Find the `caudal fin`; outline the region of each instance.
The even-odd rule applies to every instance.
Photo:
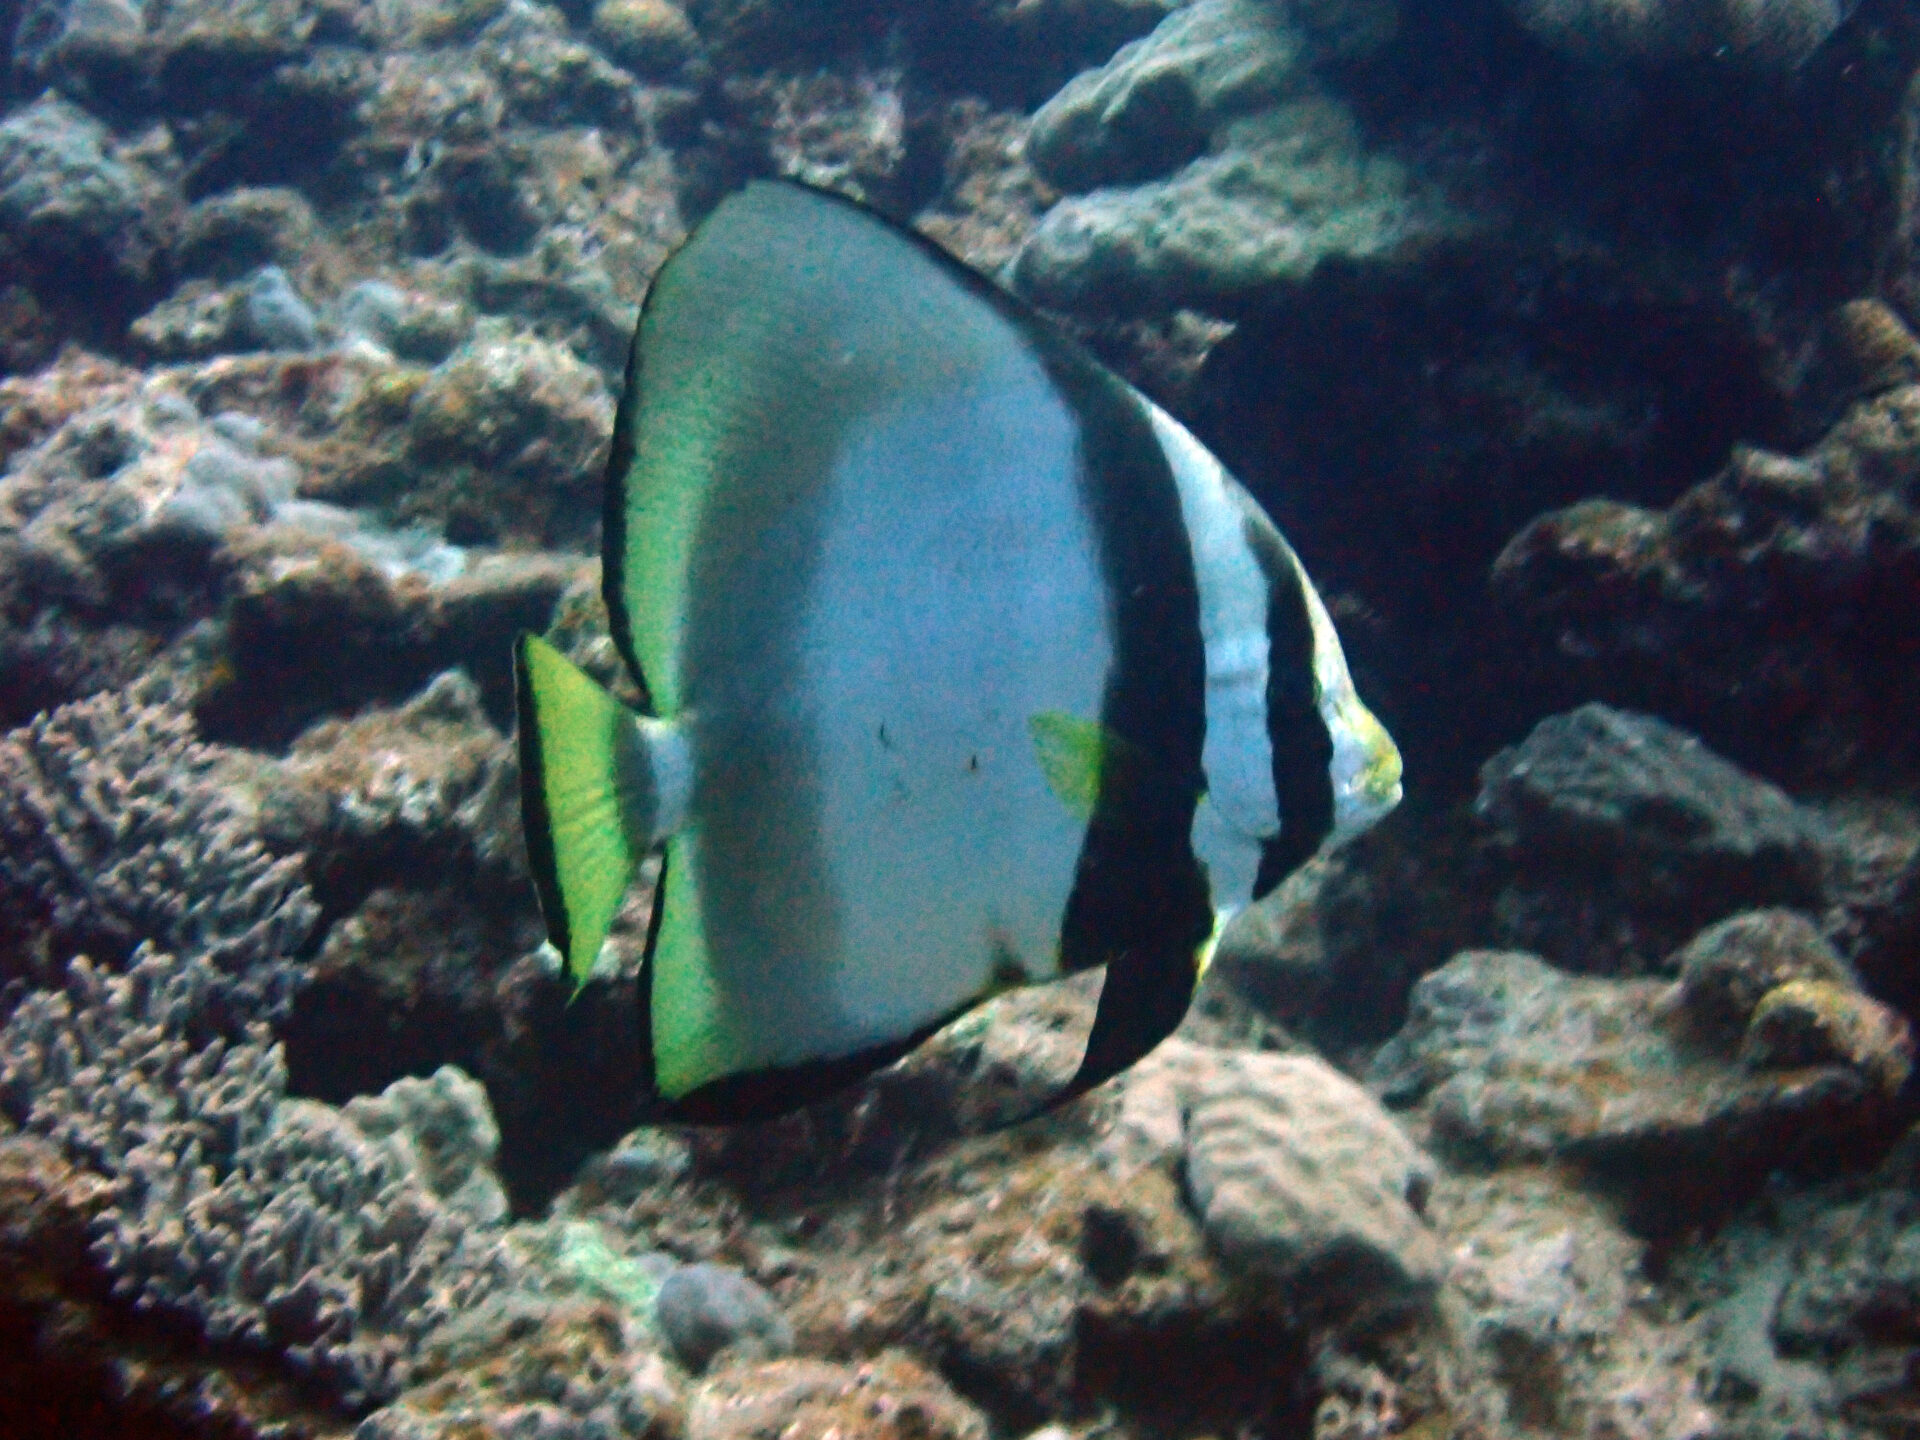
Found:
[[[635,715],[546,641],[522,634],[515,651],[522,813],[530,864],[550,938],[576,985],[584,984],[641,859],[650,848],[683,824],[691,785],[691,765],[684,737],[672,724]]]

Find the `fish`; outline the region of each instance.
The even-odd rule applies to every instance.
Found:
[[[602,581],[612,640],[644,703],[631,710],[538,635],[517,637],[515,663],[523,832],[549,940],[576,985],[584,984],[643,858],[662,851],[639,986],[648,1076],[663,1117],[718,1125],[778,1116],[851,1085],[997,993],[1104,965],[1101,993],[1077,1071],[1040,1108],[1081,1095],[1144,1057],[1181,1022],[1226,921],[1319,851],[1365,830],[1401,800],[1402,763],[1392,738],[1358,697],[1331,618],[1293,550],[1250,495],[1186,428],[1015,296],[922,237],[851,200],[791,180],[754,180],[715,207],[656,272],[633,337],[605,478]]]

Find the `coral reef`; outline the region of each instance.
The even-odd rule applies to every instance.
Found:
[[[1315,83],[1307,62],[1317,39],[1280,8],[1247,0],[1198,0],[1170,15],[1151,35],[1122,49],[1106,67],[1077,77],[1035,115],[1027,154],[1043,178],[1078,195],[1053,207],[1016,259],[1010,273],[1021,290],[1043,304],[1078,311],[1163,311],[1183,306],[1238,315],[1260,296],[1334,258],[1375,259],[1420,246],[1465,223],[1394,159],[1368,150],[1351,110]],[[1390,12],[1384,25],[1357,27],[1341,46],[1360,49],[1391,30]]]
[[[6,968],[46,980],[48,957],[86,950],[105,962],[124,958],[144,941],[163,946],[189,961],[203,960],[221,978],[223,997],[202,1020],[233,1036],[251,1022],[284,1019],[303,974],[297,958],[312,935],[320,913],[302,878],[299,857],[274,858],[220,782],[217,751],[196,741],[191,719],[177,711],[112,693],[55,710],[0,740],[0,908],[8,941],[30,960]]]
[[[84,960],[74,962],[67,991],[28,996],[0,1033],[0,1084],[11,1119],[53,1139],[70,1158],[110,1180],[111,1199],[94,1224],[92,1253],[135,1308],[167,1308],[188,1314],[211,1343],[271,1350],[332,1389],[350,1406],[392,1397],[408,1380],[411,1349],[422,1334],[499,1283],[499,1259],[484,1230],[471,1237],[408,1166],[336,1111],[286,1097],[284,1064],[260,1027],[239,1042],[192,1043],[206,1013],[224,1007],[227,980],[205,961],[144,952],[123,976],[103,976]]]

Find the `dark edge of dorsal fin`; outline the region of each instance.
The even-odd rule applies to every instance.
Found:
[[[656,715],[650,689],[634,648],[631,622],[624,599],[624,562],[627,535],[623,481],[636,455],[635,417],[640,351],[640,337],[647,305],[655,291],[650,283],[631,337],[602,489],[602,598],[608,617],[610,637],[639,693],[641,712]],[[662,263],[662,269],[678,251],[678,247]]]

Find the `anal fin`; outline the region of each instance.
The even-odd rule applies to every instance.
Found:
[[[522,807],[530,866],[550,936],[576,986],[584,984],[641,859],[656,842],[683,825],[691,787],[691,765],[684,736],[670,723],[636,716],[546,641],[524,634],[515,650]]]

